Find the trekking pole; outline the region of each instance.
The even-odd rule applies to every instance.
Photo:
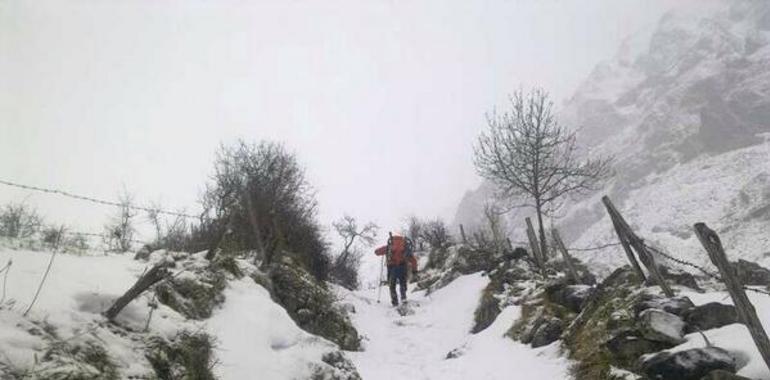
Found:
[[[380,303],[381,295],[382,275],[383,277],[384,262],[385,256],[383,255],[381,262],[381,268],[380,275],[378,281],[378,288],[377,303]]]

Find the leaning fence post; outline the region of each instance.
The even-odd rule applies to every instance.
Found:
[[[734,269],[730,264],[727,258],[720,240],[717,234],[703,223],[696,223],[694,227],[696,235],[707,252],[711,261],[719,270],[721,276],[734,303],[739,319],[748,329],[754,341],[768,368],[770,368],[770,341],[758,317],[755,309],[749,300],[740,281],[735,275]]]
[[[526,216],[525,220],[527,227],[527,234],[530,245],[532,252],[533,257],[537,265],[541,270],[544,276],[545,274],[544,261],[542,257],[536,235],[530,218]]]
[[[116,299],[110,308],[102,314],[109,320],[112,320],[132,301],[153,285],[166,278],[170,274],[168,269],[170,265],[168,262],[159,262],[139,278],[133,286],[120,297]]]
[[[660,273],[653,257],[648,251],[642,239],[637,236],[630,227],[606,195],[602,199],[612,220],[618,234],[619,238],[625,249],[628,243],[632,246],[647,269],[650,276],[656,284],[660,286],[664,293],[668,297],[673,297],[674,293],[665,281],[663,277]],[[633,264],[636,259],[632,260],[633,255],[629,255],[629,259]],[[640,267],[634,269],[637,270],[641,271]],[[624,239],[627,242],[624,244]],[[643,275],[641,278],[644,279]]]
[[[551,231],[554,242],[557,250],[560,251],[565,262],[569,274],[572,278],[575,283],[581,283],[578,273],[570,256],[563,242],[557,229],[553,228]]]

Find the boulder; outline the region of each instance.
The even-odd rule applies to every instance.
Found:
[[[739,322],[736,309],[733,305],[728,305],[715,302],[705,304],[695,307],[685,312],[684,319],[687,324],[687,333],[708,330]]]
[[[642,336],[650,340],[676,345],[682,342],[684,334],[685,324],[679,316],[657,309],[648,309],[641,312],[638,317],[637,324],[639,330]]]
[[[566,282],[559,281],[548,285],[545,289],[547,299],[551,302],[563,306],[576,313],[579,313],[586,302],[593,293],[595,288],[587,285],[566,285]]]
[[[731,372],[723,370],[716,370],[711,372],[699,380],[751,380],[751,379],[731,373]]]
[[[717,347],[706,347],[704,348],[696,348],[672,353],[668,352],[662,352],[654,355],[643,361],[641,365],[643,373],[650,379],[665,380],[699,380],[713,371],[718,370],[723,370],[731,373],[735,373],[736,369],[735,359],[725,350]]]
[[[533,334],[531,344],[533,348],[545,346],[550,344],[559,339],[563,331],[563,323],[560,319],[554,318],[546,320],[537,327]]]
[[[615,362],[629,368],[635,366],[640,356],[660,351],[672,347],[665,343],[649,340],[640,336],[638,332],[633,330],[620,330],[614,334],[611,338],[603,344]]]
[[[635,315],[639,315],[643,311],[649,309],[659,309],[681,317],[688,310],[696,306],[688,297],[681,296],[669,298],[666,298],[651,294],[645,294],[634,304],[633,308]]]
[[[742,284],[753,286],[770,286],[770,271],[756,263],[741,259],[736,262],[733,262],[732,265],[735,270],[735,272]]]
[[[693,289],[697,291],[701,291],[703,290],[699,287],[695,278],[691,273],[684,271],[663,266],[659,266],[660,272],[663,277],[667,280],[672,282],[675,284]]]

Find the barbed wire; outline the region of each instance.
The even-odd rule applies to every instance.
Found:
[[[649,245],[645,242],[643,242],[644,246],[654,252],[669,260],[681,265],[696,269],[705,275],[710,278],[718,281],[722,281],[721,277],[717,274],[709,271],[703,267],[699,265],[680,259],[676,258],[671,255],[666,253],[661,250]]]
[[[55,189],[51,189],[17,183],[0,179],[0,184],[12,187],[28,190],[60,195],[71,198],[98,204],[116,207],[126,207],[130,209],[151,213],[155,213],[173,216],[198,219],[199,216],[178,212],[164,210],[147,207],[128,205],[117,202],[104,200],[86,196],[74,194],[66,191]]]
[[[600,250],[613,247],[618,246],[622,243],[607,243],[607,244],[591,247],[576,248],[574,247],[566,247],[570,251],[580,251],[578,252],[591,251]],[[512,244],[527,246],[531,243],[522,241],[512,241]]]

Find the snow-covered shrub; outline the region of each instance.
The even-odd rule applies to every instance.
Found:
[[[210,317],[215,307],[224,301],[223,291],[226,287],[226,276],[224,268],[213,263],[201,266],[195,260],[184,260],[180,262],[185,271],[178,276],[172,277],[156,286],[155,291],[159,302],[169,307],[190,319],[204,319]]]
[[[212,370],[215,364],[214,352],[215,342],[212,336],[204,332],[199,332],[182,331],[170,340],[158,336],[152,337],[148,340],[146,356],[159,380],[193,379],[198,380],[216,380]]]
[[[240,141],[231,146],[222,146],[217,153],[212,180],[208,185],[203,196],[204,220],[202,224],[210,235],[207,242],[221,242],[225,237],[244,250],[254,250],[264,266],[270,265],[277,256],[290,252],[298,262],[319,279],[326,279],[329,269],[329,261],[326,243],[316,217],[317,205],[315,194],[295,156],[281,144],[269,142],[253,144]]]
[[[23,203],[10,203],[3,206],[0,212],[0,236],[15,238],[29,238],[40,230],[42,223],[42,217],[32,208]]]
[[[299,327],[312,334],[319,335],[336,343],[344,350],[360,350],[360,338],[356,329],[353,325],[346,312],[336,304],[332,292],[301,267],[296,265],[289,257],[284,257],[280,263],[274,263],[269,269],[269,277],[272,290],[271,294],[278,304],[284,307]]]

